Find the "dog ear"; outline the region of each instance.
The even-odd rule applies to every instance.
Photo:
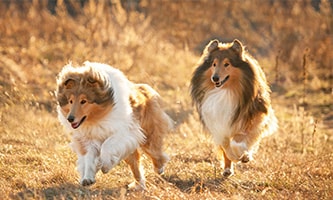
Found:
[[[68,79],[64,82],[65,89],[70,89],[74,87],[75,85],[75,80],[70,78]]]
[[[209,54],[210,53],[218,48],[219,41],[216,39],[211,41],[210,42],[206,47],[206,52],[207,50]]]
[[[232,50],[238,55],[239,55],[239,57],[243,58],[243,54],[244,48],[242,44],[239,40],[235,39],[232,44],[230,48]]]

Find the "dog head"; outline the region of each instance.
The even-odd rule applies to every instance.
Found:
[[[102,118],[114,105],[113,92],[112,88],[105,75],[90,66],[76,67],[78,68],[73,67],[70,65],[65,66],[58,76],[57,83],[57,89],[56,93],[58,104],[60,107],[61,114],[67,119],[73,129],[76,129],[83,124],[87,124],[95,122]]]
[[[209,65],[210,73],[209,72],[211,82],[218,88],[223,86],[232,85],[241,78],[242,72],[244,70],[246,70],[246,63],[244,60],[244,48],[242,44],[239,40],[235,39],[232,43],[227,43],[223,44],[216,40],[211,41],[206,47],[204,53],[206,54],[209,61]]]

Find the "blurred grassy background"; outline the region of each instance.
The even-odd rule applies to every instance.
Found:
[[[112,0],[106,1],[82,0],[78,1],[62,0],[47,0],[7,1],[0,1],[0,168],[1,196],[5,198],[24,199],[28,198],[43,199],[111,199],[115,198],[142,199],[294,199],[331,199],[333,195],[332,189],[333,141],[333,52],[332,47],[333,1],[325,0],[282,1],[246,0],[190,0],[186,1],[164,0]],[[67,146],[70,136],[64,133],[56,118],[54,93],[56,75],[64,65],[70,61],[79,65],[86,60],[104,62],[120,69],[133,81],[147,83],[153,86],[163,97],[167,111],[177,123],[177,129],[166,138],[166,151],[172,158],[163,178],[153,174],[149,159],[143,159],[147,170],[148,189],[145,193],[127,192],[123,187],[132,180],[129,168],[123,163],[106,175],[98,174],[96,184],[89,188],[80,187],[77,181],[78,175],[75,170],[75,156]],[[188,94],[189,81],[194,67],[205,45],[214,37],[228,43],[236,38],[241,40],[263,68],[272,87],[272,102],[280,122],[280,129],[277,134],[264,140],[253,162],[246,165],[236,165],[236,176],[224,180],[209,136],[203,133]]]

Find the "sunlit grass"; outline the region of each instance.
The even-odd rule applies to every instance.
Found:
[[[51,14],[43,1],[30,1],[20,4],[0,4],[0,153],[0,197],[18,199],[214,199],[332,199],[333,134],[332,68],[329,64],[333,57],[329,50],[332,16],[325,0],[320,11],[316,11],[309,3],[288,1],[283,4],[258,1],[149,1],[138,5],[142,10],[123,10],[119,3],[112,6],[105,2],[88,1],[82,9],[77,3],[73,3],[77,16],[71,16],[67,11],[65,5],[60,3],[56,8],[56,14]],[[123,162],[105,175],[99,172],[96,177],[97,183],[90,187],[79,186],[75,154],[69,149],[70,136],[65,133],[57,120],[54,95],[56,75],[67,62],[71,61],[75,64],[81,64],[86,60],[107,63],[122,70],[132,81],[149,83],[162,95],[166,112],[176,121],[176,129],[166,137],[164,146],[171,159],[163,176],[154,174],[151,162],[147,157],[143,157],[147,181],[147,191],[141,192],[126,191],[126,187],[133,179],[129,167]],[[245,43],[250,53],[256,57],[261,64],[273,89],[272,100],[280,128],[277,133],[263,140],[254,161],[247,164],[236,164],[234,176],[224,180],[211,137],[203,131],[189,96],[189,81],[195,64],[199,58],[203,46],[214,36],[227,41],[237,38]],[[302,16],[297,9],[303,10]],[[305,66],[303,60],[306,55]]]

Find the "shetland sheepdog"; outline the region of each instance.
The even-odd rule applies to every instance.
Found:
[[[233,162],[242,162],[246,163],[252,159],[252,155],[257,149],[260,141],[263,136],[269,135],[278,129],[277,120],[271,107],[270,90],[263,72],[257,62],[244,48],[242,44],[239,40],[235,39],[232,43],[222,43],[217,40],[212,40],[205,48],[191,79],[191,96],[199,114],[201,122],[207,131],[211,133],[213,140],[218,147],[221,158],[225,161],[220,163],[224,168],[223,176],[228,177],[234,173],[233,166]]]
[[[163,138],[172,127],[172,122],[168,115],[162,110],[158,93],[149,86],[145,84],[135,84],[129,81],[121,71],[106,64],[89,62],[85,62],[83,66],[75,67],[68,63],[57,76],[57,88],[56,92],[58,117],[62,125],[72,132],[72,138],[71,147],[78,157],[77,168],[81,176],[80,184],[86,186],[95,183],[95,174],[100,170],[104,173],[106,173],[124,159],[131,169],[135,180],[129,187],[136,189],[145,189],[145,179],[142,168],[140,164],[140,157],[139,146],[152,160],[155,171],[159,174],[163,173],[165,165],[169,158],[162,150],[163,142]]]

